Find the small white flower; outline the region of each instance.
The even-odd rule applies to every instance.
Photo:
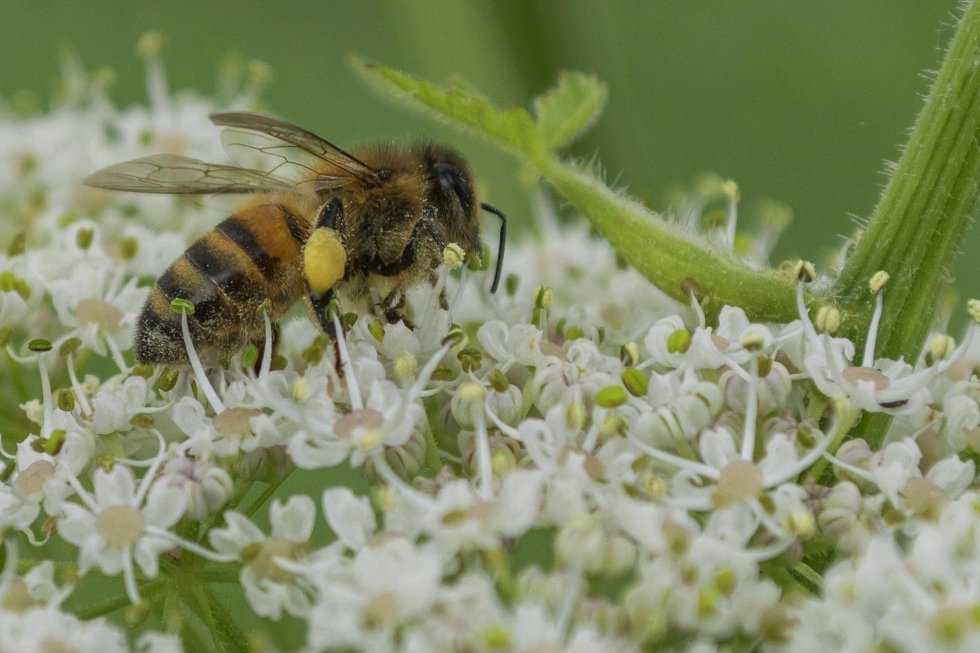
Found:
[[[103,619],[82,621],[56,607],[43,607],[16,612],[0,609],[0,653],[13,653],[51,651],[71,651],[77,653],[125,653],[129,650],[124,633],[116,627],[109,624]]]
[[[309,573],[319,597],[310,610],[308,644],[317,649],[352,647],[368,650],[394,650],[396,632],[417,620],[424,618],[438,598],[441,587],[442,568],[438,557],[417,548],[405,539],[395,537],[371,543],[359,550],[353,560],[328,559],[325,564],[313,566]]]
[[[187,499],[186,515],[192,519],[202,520],[214,513],[227,502],[233,488],[233,480],[226,470],[207,459],[189,457],[182,451],[173,451],[161,470],[162,481],[183,491]]]
[[[304,560],[313,528],[316,511],[313,501],[305,495],[294,495],[284,504],[275,499],[270,508],[271,535],[267,536],[245,516],[235,511],[225,512],[226,527],[212,529],[207,535],[216,552],[240,558],[244,563],[239,577],[250,605],[257,614],[275,620],[281,618],[283,610],[294,616],[305,617],[309,609],[310,599],[303,580],[281,563]]]
[[[160,554],[175,547],[179,541],[168,530],[181,519],[186,507],[186,496],[179,490],[160,483],[150,484],[146,478],[137,489],[131,470],[118,463],[108,472],[98,469],[93,476],[94,493],[90,495],[77,484],[76,488],[85,505],[65,502],[62,506],[63,516],[58,522],[58,531],[65,540],[79,546],[79,566],[82,574],[95,565],[108,575],[124,574],[130,599],[135,603],[139,601],[133,566],[134,559],[146,576],[152,578],[158,574]]]

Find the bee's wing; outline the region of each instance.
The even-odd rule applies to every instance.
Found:
[[[256,153],[270,157],[268,172],[277,176],[306,181],[312,180],[317,190],[332,189],[355,183],[374,184],[378,173],[372,168],[349,153],[310,132],[285,121],[260,113],[238,111],[209,114],[214,125],[227,127],[222,136],[222,141],[230,156],[237,159],[245,157],[249,164],[253,164]]]
[[[260,171],[212,163],[172,154],[157,154],[105,167],[82,180],[85,185],[114,190],[148,193],[173,194],[210,194],[266,192],[296,192],[295,184]]]

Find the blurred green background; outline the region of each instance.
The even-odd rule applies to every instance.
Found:
[[[344,57],[351,52],[441,82],[458,75],[502,104],[524,104],[548,87],[563,67],[595,72],[611,86],[608,110],[592,132],[572,149],[583,158],[597,153],[609,177],[658,209],[666,208],[668,190],[709,170],[738,181],[745,205],[768,196],[789,203],[796,217],[775,252],[776,260],[800,255],[818,261],[852,229],[855,217],[870,214],[884,180],[883,161],[894,158],[929,84],[922,71],[936,67],[952,31],[954,0],[793,2],[771,0],[678,2],[505,1],[370,0],[359,2],[292,1],[273,4],[252,0],[196,2],[57,3],[6,0],[0,30],[0,95],[28,89],[45,98],[57,77],[60,53],[70,46],[90,68],[109,66],[118,73],[113,95],[121,103],[139,102],[144,96],[136,39],[149,28],[166,36],[165,55],[172,87],[213,90],[219,61],[231,51],[268,63],[276,75],[263,97],[272,110],[342,145],[372,140],[407,140],[423,135],[454,143],[471,157],[486,198],[519,220],[531,210],[513,162],[490,147],[375,97],[347,68]],[[980,297],[977,259],[980,237],[974,229],[954,270],[962,294]]]

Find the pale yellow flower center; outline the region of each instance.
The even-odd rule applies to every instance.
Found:
[[[46,460],[37,460],[22,471],[17,477],[14,482],[14,487],[21,496],[27,497],[42,492],[44,484],[54,474],[55,468],[53,464]]]
[[[355,410],[345,415],[338,420],[334,426],[334,433],[338,436],[344,438],[351,438],[356,428],[378,429],[384,424],[384,417],[382,413],[374,409],[366,408],[365,409]]]
[[[145,530],[145,518],[139,510],[128,505],[116,505],[104,509],[98,516],[96,522],[96,529],[108,546],[127,547],[134,545]]]
[[[119,326],[124,316],[120,310],[104,300],[95,298],[81,299],[76,306],[75,315],[80,324],[96,324],[100,331],[109,331]]]
[[[757,496],[763,490],[763,478],[761,472],[753,462],[745,460],[737,460],[729,463],[721,469],[717,485],[717,491],[713,497],[715,504],[719,506]]]
[[[855,386],[861,381],[874,383],[875,391],[880,391],[886,389],[890,384],[889,378],[874,368],[861,366],[847,367],[842,372],[842,376],[850,385]]]
[[[213,421],[214,428],[222,436],[234,438],[240,438],[252,434],[250,419],[262,413],[259,409],[236,407],[238,408],[229,408],[216,415]]]
[[[371,630],[382,627],[387,623],[392,621],[396,617],[397,602],[397,597],[391,593],[382,593],[371,598],[365,607],[363,615],[363,624],[365,628]]]
[[[242,559],[248,562],[258,576],[276,582],[286,583],[291,582],[295,575],[290,571],[284,569],[275,561],[276,557],[296,561],[306,550],[306,543],[298,543],[284,539],[271,537],[261,542],[252,544],[244,549],[241,554]]]
[[[38,649],[39,653],[74,653],[77,649],[65,640],[52,637],[49,636],[40,642]]]

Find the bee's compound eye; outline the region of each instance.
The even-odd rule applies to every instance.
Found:
[[[443,191],[447,192],[451,191],[455,193],[464,209],[468,211],[472,207],[474,196],[470,182],[467,175],[458,167],[450,163],[442,162],[437,162],[432,166],[439,184]]]

